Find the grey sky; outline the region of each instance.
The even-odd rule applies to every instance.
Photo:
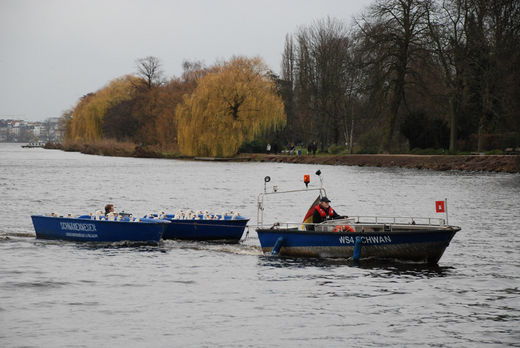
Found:
[[[145,0],[0,0],[0,118],[18,118],[28,120],[40,120],[61,115],[63,111],[75,105],[81,96],[99,89],[116,77],[135,72],[135,59],[152,55],[160,58],[166,77],[179,76],[182,72],[182,61],[187,60],[199,60],[209,65],[234,55],[261,56],[272,70],[278,73],[286,33],[295,33],[299,27],[311,24],[315,20],[329,16],[351,22],[352,17],[359,14],[373,0],[314,0],[270,0],[266,1],[210,0],[173,1]]]

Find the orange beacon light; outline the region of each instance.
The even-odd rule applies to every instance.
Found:
[[[305,176],[304,174],[304,182],[306,186],[307,188],[310,182],[310,175],[306,174]]]

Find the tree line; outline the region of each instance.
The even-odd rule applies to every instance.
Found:
[[[349,28],[339,20],[328,18],[302,28],[294,34],[287,36],[282,60],[281,87],[288,117],[287,133],[299,135],[293,140],[306,142],[317,139],[322,146],[357,143],[359,152],[402,152],[415,148],[442,148],[453,151],[479,151],[520,145],[520,2],[511,0],[380,0],[374,2],[355,22],[354,26]]]
[[[63,115],[63,121],[66,125],[65,141],[70,143],[95,142],[104,139],[131,142],[144,146],[152,147],[159,151],[178,152],[190,156],[234,156],[242,144],[285,126],[286,118],[281,97],[277,93],[275,84],[266,66],[260,58],[235,57],[228,61],[206,67],[197,62],[185,62],[183,76],[166,81],[160,68],[160,61],[155,57],[146,57],[137,61],[137,74],[118,78],[94,93],[90,93],[82,97],[76,106]]]
[[[268,69],[260,58],[235,57],[227,61],[207,67],[198,62],[185,62],[182,76],[166,80],[156,56],[137,60],[137,73],[115,79],[98,91],[84,96],[74,108],[63,114],[63,121],[66,125],[66,142],[92,142],[106,138],[156,147],[162,151],[173,151],[192,156],[231,156],[240,151],[262,151],[268,143],[279,149],[291,144],[317,143],[322,151],[342,150],[359,153],[401,152],[429,148],[457,151],[481,151],[520,146],[520,2],[511,0],[377,0],[348,26],[346,22],[332,18],[321,19],[286,36],[279,77]]]

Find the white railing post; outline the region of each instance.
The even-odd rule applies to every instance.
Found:
[[[448,224],[449,226],[448,217],[448,205],[447,198],[445,198],[445,208],[446,220],[446,224]]]

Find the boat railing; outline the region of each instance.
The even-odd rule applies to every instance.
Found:
[[[318,192],[320,197],[326,196],[326,192],[323,187],[315,188],[311,187],[311,188],[291,190],[281,191],[274,185],[272,192],[267,192],[264,188],[264,192],[259,194],[257,200],[257,224],[261,227],[263,227],[264,221],[264,208],[265,210],[264,201],[265,197],[271,195],[286,194],[297,193],[310,192],[314,192],[312,191]]]
[[[260,225],[255,227],[271,229],[296,229],[301,230],[332,231],[336,226],[353,225],[376,225],[397,225],[422,226],[428,226],[445,227],[445,220],[440,218],[422,217],[405,217],[383,216],[350,216],[349,218],[343,219],[328,220],[324,222],[316,224],[314,223],[292,222],[277,222],[271,225]]]
[[[299,189],[282,191],[278,189],[278,186],[272,186],[272,191],[268,191],[267,184],[271,180],[269,176],[264,177],[264,192],[259,194],[257,198],[257,226],[260,228],[279,228],[283,225],[287,228],[292,228],[296,227],[300,229],[309,230],[313,229],[316,230],[324,229],[329,230],[331,226],[354,224],[398,225],[438,226],[445,227],[448,219],[424,217],[415,217],[407,216],[403,217],[385,216],[352,216],[346,219],[330,220],[324,222],[320,224],[309,224],[289,222],[277,223],[269,227],[269,225],[264,225],[264,211],[265,207],[264,203],[265,197],[272,195],[298,193],[313,191],[317,191],[320,197],[326,196],[326,192],[323,186],[323,182],[320,170],[315,173],[319,176],[321,184],[320,187],[307,187],[304,189]]]
[[[445,226],[445,219],[440,218],[422,217],[404,217],[382,216],[353,216],[348,218],[358,224],[364,223],[385,224],[401,224],[420,225]],[[331,220],[330,223],[334,223]]]

